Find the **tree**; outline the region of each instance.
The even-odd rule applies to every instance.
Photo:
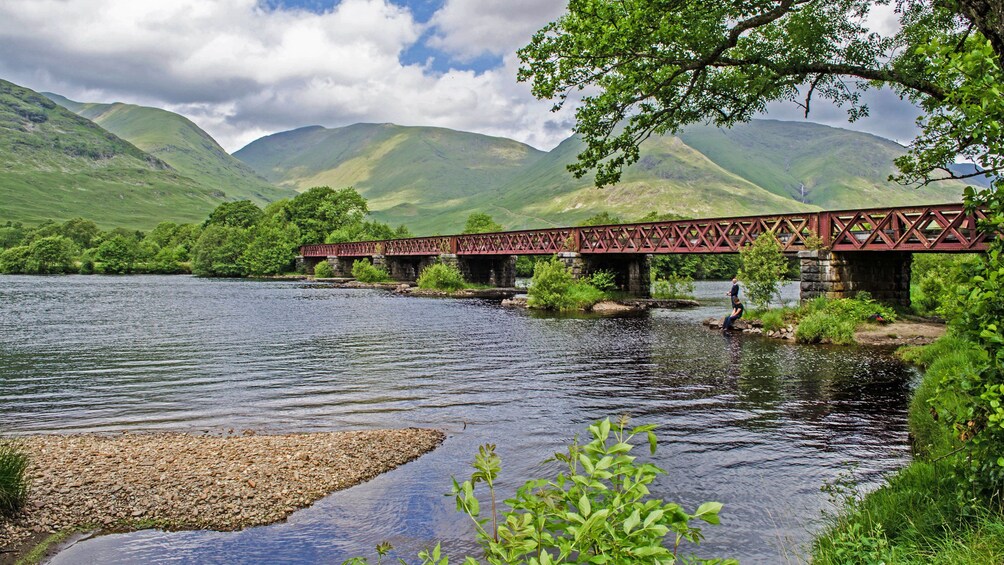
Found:
[[[330,233],[351,224],[362,222],[368,211],[366,201],[352,188],[345,188],[337,191],[327,187],[314,187],[295,197],[285,205],[284,210],[290,221],[297,225],[301,233],[301,244],[322,243]]]
[[[241,255],[239,261],[245,272],[251,275],[275,275],[288,271],[295,261],[300,240],[300,233],[295,224],[274,222],[263,222],[250,231],[251,242]]]
[[[563,106],[572,94],[585,89],[598,90],[585,96],[576,112],[576,128],[587,146],[571,169],[578,177],[595,168],[598,186],[618,181],[623,167],[639,160],[638,145],[652,134],[674,133],[687,124],[706,121],[724,127],[751,119],[773,101],[797,102],[808,113],[814,98],[825,98],[848,106],[850,120],[868,114],[859,94],[869,87],[885,85],[922,104],[927,113],[923,134],[914,145],[914,169],[904,170],[908,178],[924,178],[958,154],[988,156],[986,149],[1002,142],[993,136],[1001,119],[999,90],[1004,52],[1004,12],[997,3],[980,0],[898,0],[901,28],[891,36],[873,32],[865,26],[865,17],[874,5],[888,5],[892,0],[721,0],[695,5],[677,0],[571,0],[567,14],[536,32],[530,44],[520,50],[519,80],[531,82],[535,96],[555,100],[555,110]],[[978,112],[964,111],[970,100],[993,102],[986,111],[997,117],[984,121],[975,135],[965,127]],[[993,172],[1001,170],[999,160],[979,163]]]
[[[95,222],[78,217],[67,221],[62,224],[59,229],[61,235],[71,240],[81,249],[86,249],[92,246],[93,240],[100,234],[100,230]]]
[[[469,215],[462,234],[472,234],[498,232],[504,230],[503,226],[494,221],[490,215],[480,212],[476,212]]]
[[[252,202],[248,200],[242,200],[233,202],[224,202],[216,207],[205,222],[205,226],[214,225],[218,225],[248,229],[255,224],[263,215],[262,210]]]
[[[133,238],[118,234],[107,239],[98,246],[94,254],[94,260],[97,264],[98,272],[109,274],[126,274],[132,272],[140,254],[139,242]]]
[[[604,211],[588,218],[579,223],[580,226],[597,226],[619,224],[623,223],[623,219],[606,211]]]
[[[74,257],[77,251],[73,241],[63,236],[55,235],[37,239],[28,246],[28,255],[26,265],[27,272],[38,274],[55,274],[73,271]]]
[[[193,271],[196,275],[218,277],[238,277],[247,274],[245,269],[240,260],[250,242],[249,231],[240,228],[220,225],[209,225],[202,233],[193,250]]]
[[[753,242],[740,249],[740,268],[737,277],[746,286],[748,299],[757,308],[763,310],[767,309],[772,299],[778,295],[781,279],[787,271],[787,262],[784,257],[779,244],[772,233],[763,232]]]

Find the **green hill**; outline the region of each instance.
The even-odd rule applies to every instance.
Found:
[[[396,224],[402,222],[426,229],[431,225],[423,219],[431,212],[463,208],[464,199],[507,180],[544,154],[530,146],[508,139],[432,127],[406,127],[389,124],[356,124],[334,130],[313,126],[273,135],[258,140],[233,154],[271,181],[300,190],[321,185],[336,187],[353,186],[368,199],[371,210],[383,212],[376,217]],[[401,213],[387,213],[394,208]]]
[[[445,233],[458,230],[472,211],[485,211],[509,229],[576,223],[603,210],[630,220],[652,211],[702,217],[960,201],[963,185],[956,181],[917,189],[900,186],[887,180],[894,170],[893,159],[906,151],[901,145],[875,136],[811,123],[756,120],[729,130],[700,126],[688,128],[678,136],[653,137],[642,144],[640,161],[625,170],[621,183],[602,189],[593,188],[591,178],[576,179],[565,169],[583,148],[582,142],[573,136],[546,154],[513,141],[444,129],[362,124],[335,129],[312,126],[261,138],[234,154],[272,182],[300,190],[316,185],[355,186],[369,201],[375,217],[392,224],[405,223],[417,233]]]
[[[146,152],[164,161],[179,173],[192,179],[204,187],[224,192],[228,200],[250,199],[261,205],[283,198],[295,196],[295,191],[275,187],[254,172],[249,166],[228,154],[212,137],[188,119],[178,114],[161,109],[120,103],[104,104],[75,102],[51,93],[43,93],[50,99],[77,114],[88,119]]]
[[[869,134],[807,122],[790,122],[771,120],[755,120],[750,123],[737,125],[728,130],[707,126],[689,127],[679,135],[683,142],[702,153],[719,166],[776,194],[829,209],[841,209],[960,201],[964,185],[956,180],[918,188],[902,186],[887,180],[896,170],[892,160],[906,152],[904,147],[892,141]]]
[[[53,102],[37,92],[0,80],[0,219],[36,223],[46,219],[63,220],[78,216],[90,218],[105,227],[149,228],[166,219],[178,221],[202,221],[209,211],[225,199],[222,192],[211,190],[171,169],[168,164]]]

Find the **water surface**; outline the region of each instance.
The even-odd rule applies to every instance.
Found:
[[[692,508],[709,499],[725,503],[720,527],[707,526],[699,555],[739,557],[744,563],[794,562],[828,502],[819,488],[854,464],[858,478],[870,485],[908,459],[905,414],[912,371],[887,356],[865,349],[797,346],[750,336],[724,336],[701,327],[700,319],[725,314],[727,283],[698,283],[702,308],[619,318],[542,316],[483,301],[409,298],[380,291],[338,289],[304,282],[211,281],[185,277],[28,277],[0,276],[0,431],[15,434],[160,430],[225,433],[229,430],[300,432],[411,426],[443,428],[449,437],[440,449],[368,483],[332,495],[279,524],[232,533],[148,531],[100,537],[75,544],[55,558],[56,563],[202,562],[206,563],[309,562],[339,563],[352,555],[371,555],[374,544],[389,539],[405,558],[439,539],[454,554],[470,550],[471,528],[446,496],[452,475],[464,478],[479,443],[496,443],[503,460],[503,494],[511,494],[513,485],[556,468],[542,462],[595,419],[629,413],[635,423],[658,423],[661,445],[654,461],[670,472],[655,485],[654,494]]]

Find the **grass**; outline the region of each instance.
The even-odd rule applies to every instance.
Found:
[[[909,414],[909,426],[913,440],[915,459],[911,464],[889,479],[886,485],[862,497],[850,496],[836,488],[841,514],[833,518],[828,529],[816,539],[813,545],[813,563],[826,565],[847,563],[950,564],[1000,563],[1004,550],[1004,520],[999,507],[980,506],[964,510],[958,499],[954,465],[958,464],[953,455],[961,444],[947,428],[936,421],[927,402],[943,378],[956,378],[961,372],[972,371],[986,361],[984,353],[962,338],[950,334],[927,346],[901,348],[896,355],[927,368],[912,399]]]
[[[27,473],[29,458],[22,444],[16,440],[4,438],[0,438],[0,516],[11,516],[19,512],[28,497],[30,479]]]
[[[888,321],[895,321],[897,315],[893,309],[876,302],[865,293],[860,293],[857,298],[837,299],[819,298],[805,302],[797,307],[786,307],[764,311],[752,311],[749,318],[758,319],[762,322],[765,331],[776,331],[790,325],[795,326],[795,339],[802,343],[813,343],[826,342],[845,345],[854,343],[854,332],[863,324],[868,323],[869,317],[878,314]]]

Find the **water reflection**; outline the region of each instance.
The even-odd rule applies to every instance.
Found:
[[[701,283],[697,289],[707,305],[690,311],[658,311],[627,318],[541,316],[478,301],[414,299],[377,291],[333,289],[322,285],[284,282],[206,281],[183,277],[0,277],[0,428],[15,433],[130,430],[219,430],[231,428],[305,431],[428,425],[449,431],[449,438],[440,450],[364,485],[333,495],[281,524],[234,533],[153,531],[102,537],[73,546],[56,562],[258,562],[263,561],[338,562],[389,538],[405,558],[433,539],[456,551],[469,548],[470,530],[445,497],[452,475],[464,476],[478,444],[496,442],[504,461],[503,490],[550,468],[540,463],[596,418],[627,413],[637,421],[658,423],[662,443],[656,461],[670,472],[654,486],[657,494],[692,507],[712,498],[726,504],[721,528],[710,528],[700,554],[738,556],[746,563],[772,563],[805,539],[825,500],[818,487],[854,461],[868,482],[901,465],[906,457],[905,407],[910,371],[892,359],[858,349],[805,347],[743,335],[724,335],[704,329],[698,321],[725,312],[727,284]]]

